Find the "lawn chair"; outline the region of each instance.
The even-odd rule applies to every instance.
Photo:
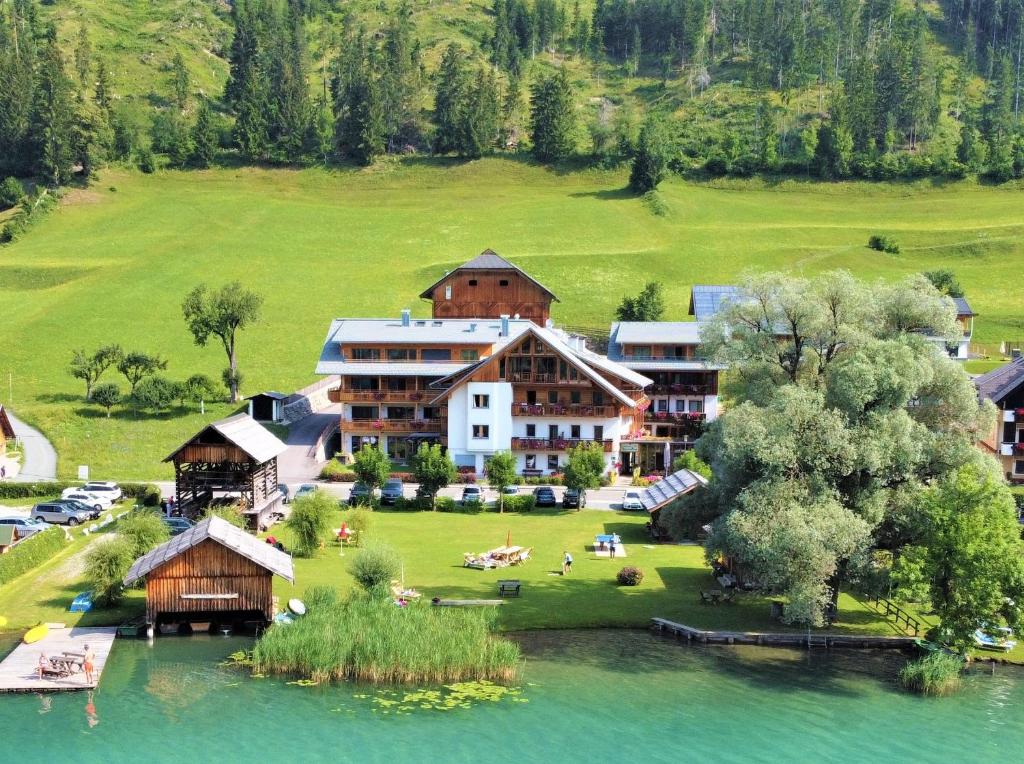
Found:
[[[519,554],[514,564],[519,565],[523,564],[529,560],[531,556],[532,552],[532,548],[524,548]]]

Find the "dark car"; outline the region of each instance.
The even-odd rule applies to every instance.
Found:
[[[349,506],[362,505],[367,505],[372,503],[373,493],[369,487],[365,483],[357,482],[352,485],[348,499]]]
[[[89,505],[81,501],[74,499],[59,499],[54,501],[54,503],[63,504],[68,506],[75,510],[88,512],[90,519],[98,519],[102,512],[94,506]]]
[[[562,505],[563,508],[572,508],[581,509],[586,507],[586,493],[584,489],[571,488],[567,488],[563,494]]]
[[[553,507],[557,506],[557,500],[554,492],[552,488],[545,486],[534,488],[533,494],[536,507]]]
[[[174,517],[170,517],[168,518],[163,518],[164,523],[169,527],[171,537],[179,535],[191,529],[194,525],[194,523],[186,518]]]
[[[394,505],[398,499],[403,498],[403,484],[401,479],[392,478],[385,482],[381,491],[380,501],[382,505]]]

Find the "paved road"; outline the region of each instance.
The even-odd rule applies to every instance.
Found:
[[[40,432],[21,421],[9,410],[5,408],[16,435],[21,441],[23,445],[23,459],[20,472],[13,480],[23,482],[55,480],[57,472],[57,455],[52,445]]]
[[[288,449],[279,457],[278,464],[280,480],[285,483],[298,483],[315,479],[323,465],[310,455],[310,451],[325,428],[339,420],[341,412],[341,404],[334,404],[329,407],[306,417],[291,425],[286,442]]]

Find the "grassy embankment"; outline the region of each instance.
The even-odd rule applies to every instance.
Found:
[[[1016,189],[963,185],[818,184],[789,181],[774,185],[758,181],[694,184],[672,179],[661,186],[669,215],[653,216],[643,202],[624,191],[625,172],[545,170],[517,160],[490,159],[474,162],[407,160],[360,171],[221,170],[148,176],[109,170],[90,190],[71,192],[59,210],[17,243],[0,251],[0,289],[7,319],[0,325],[0,379],[12,374],[14,411],[42,428],[59,449],[61,476],[72,477],[78,464],[90,464],[94,475],[125,480],[169,477],[161,459],[205,422],[232,410],[226,405],[209,406],[205,418],[194,411],[136,415],[118,408],[111,419],[82,401],[83,386],[65,373],[72,349],[110,342],[166,355],[172,379],[202,372],[217,378],[226,361],[219,347],[195,348],[180,316],[180,301],[192,285],[238,279],[266,294],[264,321],[241,336],[239,351],[245,390],[291,389],[309,382],[328,321],[335,316],[395,316],[405,306],[424,316],[430,308],[415,296],[439,275],[489,246],[514,260],[560,295],[553,316],[562,324],[606,327],[620,298],[654,278],[667,284],[667,319],[686,319],[690,285],[733,281],[747,269],[774,268],[805,274],[844,267],[865,278],[891,278],[938,266],[955,269],[978,313],[976,339],[987,342],[1024,335],[1021,300],[1012,288],[1024,249],[1024,213]],[[893,235],[903,247],[898,257],[867,249],[867,237],[877,232]],[[125,382],[111,371],[104,380]]]

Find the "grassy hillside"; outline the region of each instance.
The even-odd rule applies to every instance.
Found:
[[[109,419],[81,402],[82,385],[64,371],[73,349],[111,342],[166,355],[172,379],[200,372],[216,377],[225,364],[219,347],[194,348],[180,316],[180,300],[193,285],[239,279],[266,295],[265,319],[241,337],[240,355],[246,390],[291,389],[315,379],[312,372],[328,321],[335,316],[395,316],[405,306],[424,316],[430,307],[415,296],[437,276],[489,246],[521,265],[560,295],[554,319],[573,325],[607,326],[620,298],[655,278],[667,284],[670,319],[685,319],[690,284],[731,281],[747,269],[777,268],[806,273],[842,267],[866,278],[891,278],[926,268],[954,268],[980,316],[975,337],[983,342],[1024,336],[1024,309],[1017,284],[1024,257],[1024,214],[1018,190],[973,185],[909,185],[728,182],[704,185],[672,180],[661,187],[669,213],[654,216],[642,200],[622,191],[626,177],[620,172],[559,173],[514,160],[489,159],[470,163],[413,160],[384,162],[367,171],[295,171],[246,169],[142,175],[109,170],[90,190],[72,192],[54,214],[0,254],[0,348],[0,400],[7,402],[7,376],[12,374],[14,410],[42,427],[58,446],[62,475],[73,475],[77,464],[91,464],[97,477],[146,478],[169,474],[159,460],[203,421],[198,414],[138,420],[128,413]],[[893,234],[904,250],[896,257],[866,248],[872,233]],[[207,418],[227,412],[227,405],[210,409]]]

